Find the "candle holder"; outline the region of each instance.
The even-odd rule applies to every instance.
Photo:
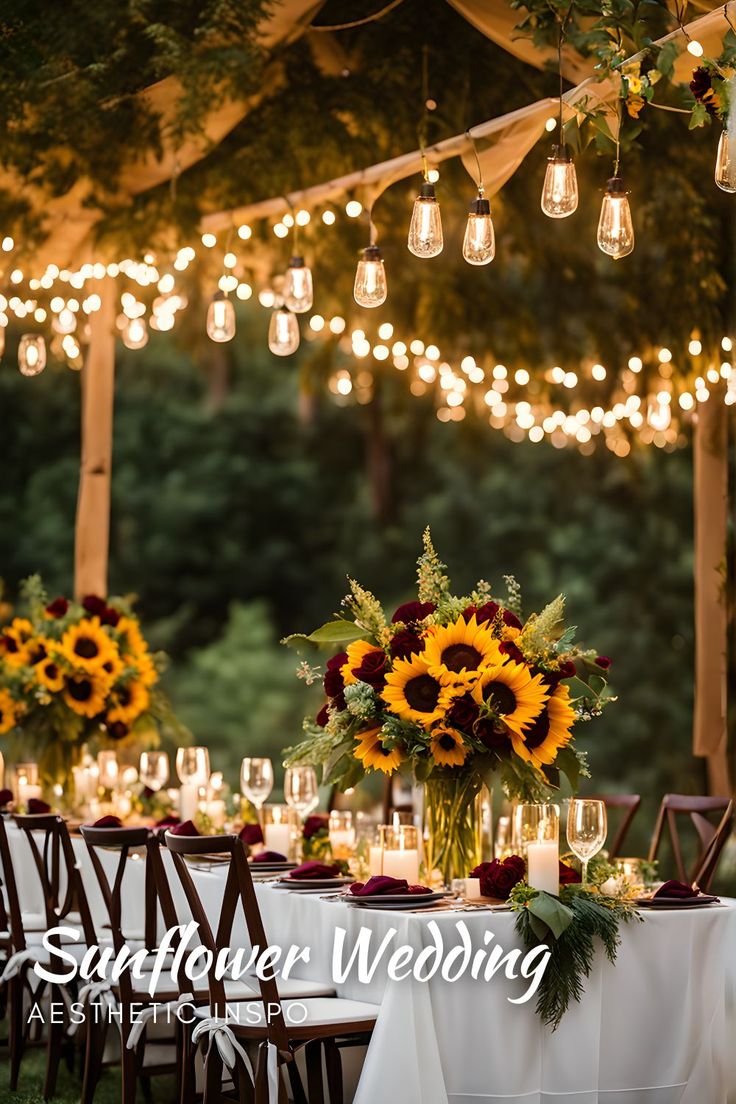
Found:
[[[97,758],[98,778],[98,787],[111,793],[118,787],[119,779],[119,767],[116,752],[112,750],[99,751]]]
[[[207,787],[210,776],[209,750],[204,746],[178,747],[176,758],[176,768],[181,784],[179,795],[179,814],[182,821],[194,820],[198,810],[201,790]]]
[[[419,850],[418,829],[413,825],[385,826],[384,835],[382,873],[393,878],[404,879],[410,884],[417,884],[419,876]]]
[[[287,805],[266,805],[262,808],[264,845],[266,850],[285,855],[288,860],[293,860],[297,855],[301,822],[295,810]]]
[[[559,822],[560,810],[557,804],[519,804],[515,811],[515,838],[527,865],[527,880],[529,887],[555,895],[559,894]]]
[[[31,762],[17,764],[15,770],[16,780],[17,800],[20,805],[26,805],[30,799],[41,799],[42,791],[39,781],[39,771],[38,764]]]
[[[330,813],[328,825],[329,838],[333,859],[339,861],[347,861],[353,856],[356,842],[356,832],[353,822],[353,815],[351,811],[334,810]]]

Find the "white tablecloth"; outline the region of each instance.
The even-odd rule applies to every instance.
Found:
[[[452,984],[437,976],[428,983],[389,980],[383,958],[369,985],[350,977],[336,988],[339,995],[382,1005],[353,1104],[402,1099],[402,1104],[498,1104],[554,1104],[562,1098],[578,1104],[722,1104],[729,1098],[731,1047],[726,1047],[726,1006],[732,1007],[736,966],[736,901],[726,901],[721,908],[644,913],[642,922],[626,925],[616,966],[608,965],[601,951],[581,1002],[570,1008],[555,1034],[543,1026],[534,1012],[534,1002],[513,1006],[506,998],[522,994],[528,982],[507,980],[499,973],[489,983],[466,976]],[[360,910],[310,896],[258,885],[257,891],[269,943],[311,947],[311,961],[299,964],[293,975],[323,982],[331,980],[334,932],[339,926],[347,929],[346,946],[351,947],[362,925],[371,929],[376,948],[389,928],[396,929],[391,946],[410,945],[418,950],[429,944],[428,921],[432,918],[441,930],[446,952],[457,942],[456,922],[463,920],[477,948],[485,948],[484,933],[489,930],[506,952],[518,946],[512,914],[483,912],[414,914]],[[132,863],[126,877],[127,928],[142,928],[142,864]],[[221,901],[224,871],[193,872],[209,914],[214,920]],[[105,916],[81,842],[78,851],[97,922]],[[21,864],[23,894],[30,894],[33,872]],[[173,885],[182,920],[187,916],[177,885]],[[245,941],[244,927],[239,923],[235,939]]]

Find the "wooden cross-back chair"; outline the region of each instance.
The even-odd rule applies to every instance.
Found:
[[[306,1012],[306,1019],[298,1025],[289,1021],[290,1007],[298,1002],[282,999],[276,979],[258,976],[259,998],[239,1006],[228,1002],[223,980],[216,975],[217,953],[230,946],[236,916],[243,915],[251,948],[265,949],[268,944],[244,846],[236,836],[189,837],[167,833],[165,838],[194,919],[199,926],[199,939],[212,956],[208,974],[209,1006],[195,1010],[200,1023],[211,1030],[205,1056],[204,1104],[233,1099],[242,1104],[270,1104],[269,1077],[277,1077],[279,1104],[287,1099],[281,1071],[286,1068],[294,1104],[323,1104],[322,1057],[324,1053],[330,1104],[343,1104],[340,1045],[364,1045],[370,1037],[377,1012],[376,1006],[334,997],[314,997],[299,1003]],[[215,924],[200,896],[186,859],[217,854],[229,856],[220,912]],[[224,1024],[242,1048],[249,1044],[258,1046],[257,1064],[253,1074],[237,1054],[229,1074],[235,1096],[223,1095],[223,1061],[213,1033],[221,1029]],[[193,1101],[194,1048],[189,1047],[182,1100]],[[303,1047],[306,1059],[308,1096],[305,1092],[295,1060],[297,1052]]]
[[[64,997],[76,993],[78,986],[76,978],[68,986],[39,979],[33,969],[35,962],[51,964],[51,951],[42,946],[41,940],[45,939],[48,947],[73,953],[79,961],[87,948],[96,944],[96,934],[75,854],[66,823],[61,816],[51,813],[14,815],[13,820],[23,835],[40,885],[43,904],[42,931],[24,932],[23,948],[28,956],[10,982],[11,1088],[16,1084],[23,1055],[30,1040],[30,1024],[24,1014],[24,997],[37,1002],[48,991],[49,1000],[59,1008],[65,1006]],[[55,1015],[47,1024],[47,1046],[44,1097],[54,1096],[61,1056],[70,1046],[65,1033],[66,1025]],[[71,928],[73,935],[68,937],[57,928]]]
[[[603,801],[608,815],[611,810],[624,810],[620,818],[612,842],[607,848],[609,858],[611,862],[621,854],[624,840],[627,835],[632,822],[641,804],[641,796],[637,794],[584,794],[586,799]]]
[[[2,872],[2,890],[0,894],[0,952],[2,956],[2,971],[13,955],[23,953],[27,948],[26,937],[22,921],[21,907],[10,846],[6,829],[6,815],[0,815],[0,868]],[[10,1088],[14,1091],[17,1087],[20,1067],[28,1035],[23,1023],[24,996],[33,997],[26,969],[22,969],[17,975],[2,985],[0,992],[3,1016],[8,1013],[8,1043],[10,1062]]]
[[[648,857],[651,862],[657,857],[666,824],[670,839],[677,875],[680,880],[698,886],[703,892],[708,892],[717,868],[720,857],[731,830],[733,818],[733,801],[727,797],[719,797],[666,794],[662,800],[656,822]],[[678,818],[689,816],[699,839],[699,851],[689,871],[686,868],[678,826]],[[720,817],[715,824],[709,819],[709,815]]]

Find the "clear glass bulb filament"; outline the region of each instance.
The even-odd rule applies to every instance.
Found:
[[[436,198],[434,185],[424,182],[414,203],[408,236],[408,248],[415,256],[426,259],[436,256],[443,250],[443,235],[440,208]]]
[[[228,342],[234,337],[236,328],[234,307],[232,303],[226,298],[222,292],[217,292],[210,303],[207,314],[206,329],[208,336],[215,342]]]
[[[354,288],[354,299],[358,305],[370,308],[378,307],[385,302],[387,295],[387,283],[383,259],[379,246],[371,245],[364,249],[357,267]]]
[[[728,133],[725,128],[721,134],[719,141],[715,169],[715,182],[720,189],[730,193],[736,192],[736,151],[731,146]]]
[[[462,250],[463,256],[467,263],[477,266],[485,265],[491,262],[495,255],[495,235],[489,201],[480,195],[471,203],[467,220]]]
[[[280,307],[273,312],[269,326],[268,342],[270,351],[275,355],[282,356],[289,356],[298,349],[300,342],[300,334],[298,321],[296,317],[290,310]]]
[[[574,161],[564,147],[553,147],[552,156],[548,159],[541,199],[541,209],[549,218],[564,218],[574,213],[578,205],[578,188]]]
[[[313,302],[313,282],[311,270],[304,263],[303,258],[296,256],[291,258],[284,280],[283,291],[284,304],[291,311],[298,313],[303,313],[311,309]]]
[[[603,199],[597,234],[597,244],[602,251],[615,259],[619,259],[631,253],[634,249],[635,237],[628,196],[621,177],[616,176],[609,180]]]
[[[21,337],[18,349],[18,364],[19,370],[24,376],[31,377],[38,375],[43,371],[46,365],[46,346],[44,336],[37,334],[26,334]]]

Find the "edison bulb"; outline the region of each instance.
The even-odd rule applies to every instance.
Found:
[[[602,251],[615,259],[619,259],[633,252],[635,242],[634,231],[628,197],[623,180],[620,176],[609,178],[603,199],[597,234],[597,244]]]
[[[719,141],[715,169],[715,183],[720,189],[730,193],[736,192],[736,160],[735,151],[730,148],[728,132],[725,128],[721,134]]]
[[[470,204],[463,244],[463,257],[470,265],[481,266],[490,263],[495,255],[495,236],[489,201],[480,195]]]
[[[122,331],[122,341],[126,347],[133,350],[142,348],[147,344],[149,336],[147,324],[144,317],[137,317],[132,319],[128,319]]]
[[[46,365],[46,346],[44,336],[37,334],[26,334],[21,337],[18,349],[18,367],[22,375],[32,377],[41,373]]]
[[[578,208],[578,187],[574,162],[566,147],[555,146],[547,164],[541,199],[541,209],[548,217],[557,219],[569,216]]]
[[[56,332],[63,335],[67,335],[73,333],[76,328],[77,321],[74,312],[65,306],[59,313],[57,317],[52,321],[52,325]]]
[[[375,245],[370,245],[363,250],[361,258],[358,263],[354,286],[354,298],[357,304],[369,308],[377,307],[384,303],[387,297],[387,284],[384,264],[380,248]]]
[[[408,235],[408,250],[419,258],[431,258],[441,253],[443,248],[443,238],[440,208],[436,198],[434,185],[425,181],[422,186],[419,194],[415,200]]]
[[[282,291],[285,305],[294,313],[303,313],[309,311],[313,304],[313,283],[311,270],[304,263],[303,257],[293,256],[290,261],[285,277]]]
[[[298,321],[295,315],[291,311],[282,307],[275,310],[272,315],[269,326],[268,341],[270,351],[274,354],[280,356],[289,356],[298,349],[300,341],[300,334]]]
[[[221,291],[215,294],[209,305],[206,322],[206,331],[211,340],[222,343],[229,341],[234,337],[236,327],[235,320],[235,314],[233,305]]]

